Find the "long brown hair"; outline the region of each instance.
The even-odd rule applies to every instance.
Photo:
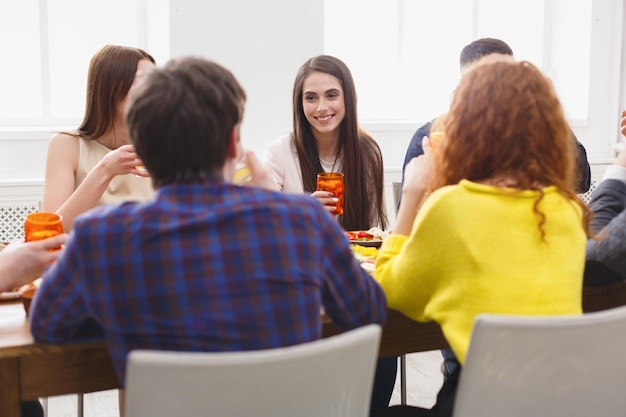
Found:
[[[75,133],[87,139],[96,139],[102,137],[112,129],[116,121],[117,114],[116,110],[118,105],[127,95],[135,78],[138,62],[142,60],[148,60],[155,64],[154,58],[144,50],[138,48],[114,45],[106,45],[97,52],[91,59],[88,72],[85,113],[83,120]]]
[[[384,229],[388,226],[384,206],[383,179],[383,163],[382,154],[378,145],[372,137],[359,126],[357,116],[357,97],[354,82],[350,71],[346,64],[337,58],[329,55],[321,55],[310,59],[302,65],[295,79],[293,91],[293,135],[302,173],[304,191],[315,192],[317,173],[322,172],[317,144],[303,110],[303,85],[306,78],[313,72],[321,72],[329,74],[338,79],[342,87],[344,95],[345,116],[340,125],[340,130],[337,157],[341,158],[345,185],[344,213],[338,220],[345,230],[366,230],[373,226],[377,225]]]
[[[554,185],[565,196],[578,204],[582,210],[585,230],[590,236],[589,225],[591,212],[575,193],[576,182],[575,171],[576,152],[574,143],[560,103],[552,83],[530,62],[505,62],[499,61],[479,64],[464,75],[454,94],[449,113],[437,122],[433,130],[444,130],[446,139],[440,146],[441,152],[435,152],[435,170],[430,186],[431,190],[447,185],[456,184],[463,179],[479,182],[501,178],[506,178],[513,181],[512,188],[540,191],[534,209],[540,217],[539,227],[543,237],[544,214],[537,208],[543,196],[542,190],[545,186]]]

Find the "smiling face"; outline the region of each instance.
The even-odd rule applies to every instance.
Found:
[[[344,94],[339,80],[335,77],[327,73],[321,72],[313,72],[303,81],[302,98],[303,112],[312,129],[314,134],[329,134],[334,132],[338,132],[339,127],[345,116]]]

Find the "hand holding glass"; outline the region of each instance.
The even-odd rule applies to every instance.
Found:
[[[317,174],[317,191],[325,191],[332,192],[334,197],[337,198],[336,209],[335,214],[343,214],[344,210],[344,174],[333,172],[325,172]]]
[[[26,242],[46,239],[63,233],[62,217],[54,213],[42,212],[35,212],[27,215],[24,225],[25,239]],[[21,298],[27,317],[28,315],[31,302],[36,292],[36,288],[34,284],[30,284],[21,291]],[[61,249],[61,246],[48,250],[52,251]]]

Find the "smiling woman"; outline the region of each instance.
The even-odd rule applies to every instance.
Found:
[[[307,60],[300,68],[294,82],[293,97],[293,132],[280,138],[269,145],[265,153],[265,160],[272,169],[280,190],[295,193],[310,193],[332,214],[338,216],[339,223],[347,230],[366,230],[373,226],[388,227],[383,200],[383,166],[381,150],[375,140],[359,126],[357,114],[357,95],[353,79],[349,69],[344,62],[334,56],[320,55]],[[317,191],[317,175],[323,172],[341,172],[344,177],[343,214],[338,214],[336,206],[339,196],[327,191]]]

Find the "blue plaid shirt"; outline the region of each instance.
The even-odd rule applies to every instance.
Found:
[[[46,272],[31,308],[31,329],[36,342],[61,343],[70,341],[106,339],[120,382],[124,382],[126,355],[135,348],[198,351],[233,351],[271,348],[308,342],[321,337],[321,307],[338,326],[348,329],[371,323],[383,323],[386,318],[386,301],[381,288],[357,263],[342,230],[314,198],[270,192],[251,187],[242,187],[220,182],[208,181],[202,184],[166,186],[160,189],[151,201],[99,207],[78,218],[64,253]]]

